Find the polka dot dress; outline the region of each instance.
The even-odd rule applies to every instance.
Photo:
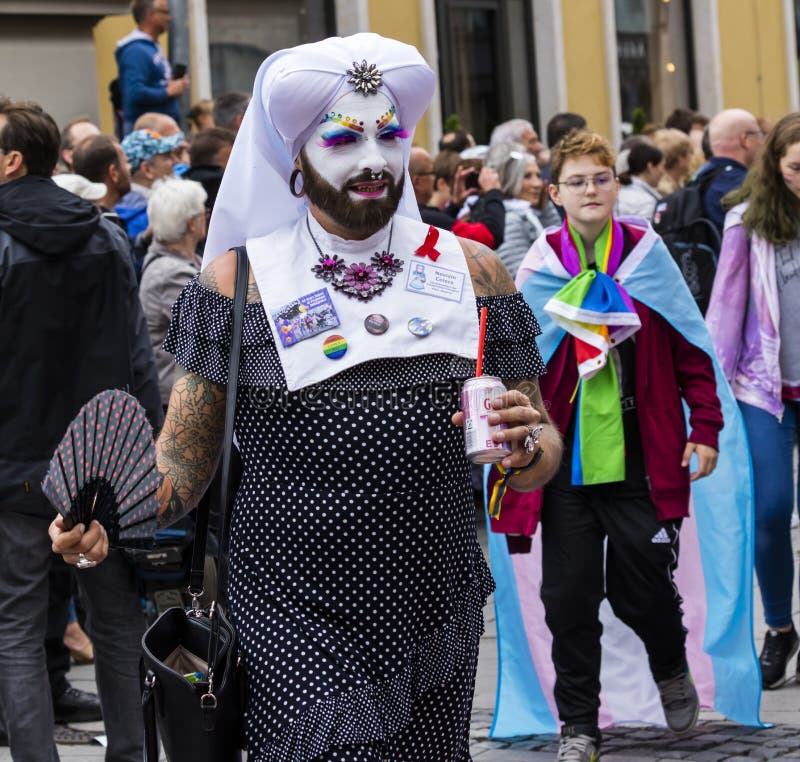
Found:
[[[483,606],[494,585],[476,538],[472,491],[461,431],[451,424],[463,379],[474,374],[474,363],[444,354],[366,362],[307,389],[289,393],[262,304],[246,305],[235,427],[244,467],[231,525],[230,614],[240,636],[248,677],[247,737],[249,762],[301,762],[315,760],[417,760],[468,760],[468,730]],[[173,319],[164,344],[182,366],[221,384],[226,382],[233,302],[203,287],[195,279],[186,287],[173,308]],[[544,371],[534,340],[540,328],[520,294],[477,299],[490,309],[485,371],[507,378],[532,377]]]

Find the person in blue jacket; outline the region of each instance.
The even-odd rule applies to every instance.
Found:
[[[180,124],[179,98],[189,87],[189,76],[173,78],[170,64],[157,41],[168,29],[171,16],[167,0],[132,0],[131,11],[138,28],[117,42],[115,55],[118,67],[124,118],[123,127],[125,135],[132,131],[135,120],[144,112],[156,112],[168,115]]]

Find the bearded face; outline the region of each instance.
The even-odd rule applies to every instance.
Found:
[[[401,174],[399,184],[385,169],[379,181],[371,180],[372,172],[367,170],[356,176],[349,179],[343,189],[336,188],[314,169],[303,150],[298,158],[303,177],[303,188],[309,201],[321,210],[336,223],[349,231],[357,238],[366,238],[387,225],[398,208],[404,185],[404,176]]]
[[[365,96],[352,92],[341,97],[312,135],[297,158],[303,177],[303,188],[310,203],[355,237],[364,238],[386,226],[398,208],[404,185],[403,140],[410,135],[399,126],[394,107],[385,95]]]

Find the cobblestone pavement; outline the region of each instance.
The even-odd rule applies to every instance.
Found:
[[[680,759],[696,762],[746,762],[750,760],[782,760],[800,762],[800,685],[793,680],[778,690],[763,692],[760,716],[763,722],[774,724],[769,728],[755,728],[739,726],[725,721],[718,713],[701,711],[701,721],[693,732],[682,737],[675,736],[668,729],[638,725],[621,727],[603,731],[603,738],[601,762],[663,762]],[[558,735],[544,735],[505,739],[489,739],[495,697],[497,666],[497,650],[494,612],[490,602],[485,611],[486,631],[482,640],[471,730],[471,755],[476,762],[554,762],[558,745]],[[763,616],[759,592],[756,585],[754,618],[756,645],[760,649],[764,633]],[[800,551],[800,530],[793,529],[793,542],[796,556]],[[479,523],[479,535],[485,548],[485,535]],[[794,617],[797,622],[800,606],[795,602]],[[795,665],[794,658],[789,666],[793,678]]]
[[[604,731],[601,762],[663,762],[679,759],[695,762],[752,762],[756,760],[783,760],[787,762],[800,762],[800,685],[793,681],[780,689],[763,693],[761,720],[775,726],[761,729],[738,726],[724,721],[719,714],[703,711],[696,730],[679,739],[666,729],[640,726],[627,726]],[[509,739],[489,739],[495,697],[497,666],[496,630],[493,606],[491,599],[485,610],[486,629],[481,645],[472,722],[470,751],[475,762],[554,762],[559,738],[553,734]],[[104,759],[104,749],[98,744],[58,744],[61,760],[87,761]],[[74,667],[69,676],[74,686],[86,690],[95,690],[93,666]],[[764,631],[759,595],[756,587],[756,644],[760,648]],[[76,724],[75,728],[96,736],[103,733],[102,723]],[[796,528],[792,533],[795,553],[800,549],[800,531]],[[8,748],[0,747],[0,762],[12,762]],[[479,534],[485,551],[486,540],[482,522],[478,520]],[[401,762],[443,762],[439,760],[404,760]],[[796,622],[799,614],[797,603],[794,608]]]
[[[662,762],[679,759],[694,762],[733,762],[761,760],[782,760],[800,762],[800,727],[783,726],[761,729],[738,726],[724,721],[702,721],[691,734],[678,738],[665,729],[636,726],[622,727],[604,731],[601,762]],[[535,762],[539,760],[554,760],[558,745],[558,735],[544,735],[502,740],[492,740],[487,737],[491,721],[491,712],[474,712],[471,733],[471,753],[475,762]]]

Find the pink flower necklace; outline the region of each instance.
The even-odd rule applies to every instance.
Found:
[[[362,262],[348,265],[338,254],[324,254],[313,235],[307,218],[307,230],[320,256],[317,264],[311,269],[315,276],[330,284],[336,290],[345,294],[350,298],[356,298],[365,302],[383,293],[392,283],[396,275],[403,270],[404,261],[396,258],[390,251],[392,238],[393,224],[390,230],[387,249],[373,254],[369,264]]]

